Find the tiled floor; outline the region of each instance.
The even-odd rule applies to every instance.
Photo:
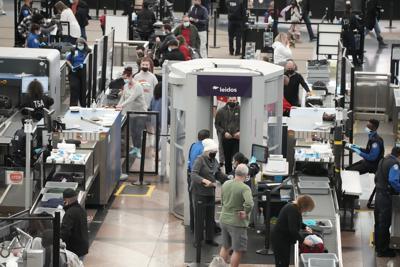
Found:
[[[85,259],[85,266],[92,267],[112,266],[119,267],[134,267],[149,266],[153,267],[170,266],[184,266],[184,229],[181,221],[169,214],[168,182],[164,184],[156,184],[156,188],[151,197],[115,197],[104,221],[95,221],[96,225],[102,223],[90,248],[90,252]],[[358,212],[355,226],[356,232],[343,232],[342,237],[344,266],[358,267],[387,266],[400,266],[399,257],[395,261],[379,260],[376,264],[373,250],[369,245],[370,234],[373,227],[373,213],[369,211]],[[378,50],[376,46],[376,40],[367,36],[366,43],[366,70],[373,71],[377,70],[387,72],[389,68],[389,49]],[[13,46],[13,29],[12,0],[4,0],[7,16],[0,16],[0,46]],[[293,50],[294,57],[299,66],[300,72],[304,72],[306,59],[313,58],[315,44],[304,41]],[[217,33],[217,44],[222,48],[209,50],[209,56],[228,58],[226,22],[219,22]],[[398,27],[391,31],[382,27],[384,39],[400,42],[400,21],[395,21],[393,26]],[[98,21],[91,21],[87,29],[89,44],[101,35]],[[366,177],[362,182],[366,192],[362,198],[366,198],[369,194],[371,184]],[[356,143],[362,144],[365,137],[360,133],[356,137]],[[361,122],[356,131],[360,132],[363,127]],[[303,40],[308,40],[303,27]],[[384,131],[388,133],[390,139],[390,130],[388,126]],[[383,20],[382,26],[386,26],[388,22]],[[210,34],[210,41],[214,37]],[[390,148],[388,140],[386,144]]]

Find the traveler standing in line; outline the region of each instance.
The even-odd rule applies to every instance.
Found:
[[[224,152],[225,164],[225,173],[232,173],[232,163],[233,155],[239,151],[240,129],[240,107],[236,97],[229,97],[227,103],[224,107],[217,111],[215,119],[215,125],[217,132],[217,134],[221,134],[222,138],[222,143]]]
[[[153,98],[153,94],[155,86],[159,83],[156,77],[152,72],[153,62],[150,57],[146,56],[141,59],[140,68],[138,73],[134,75],[133,79],[141,84],[143,88],[144,92],[145,100],[148,107],[150,106],[151,99]]]
[[[284,74],[289,77],[289,82],[287,86],[284,86],[284,98],[293,106],[301,106],[300,100],[299,98],[299,94],[300,84],[307,93],[307,95],[311,95],[311,92],[308,86],[303,77],[300,73],[297,72],[297,66],[293,60],[288,60],[285,67],[285,72]]]
[[[226,1],[228,16],[228,24],[229,46],[229,51],[230,55],[234,55],[237,56],[241,55],[242,35],[244,24],[246,17],[246,11],[244,5],[243,0],[229,0]],[[234,38],[236,42],[236,46],[234,48]]]
[[[187,44],[191,47],[195,49],[199,52],[201,43],[200,41],[200,37],[196,26],[190,23],[190,19],[189,16],[185,15],[182,18],[182,22],[179,26],[178,25],[174,31],[175,36],[177,36],[182,35],[185,39]]]
[[[147,107],[145,99],[143,87],[139,82],[135,81],[132,77],[132,67],[126,67],[123,73],[124,82],[125,84],[121,96],[120,100],[116,108],[117,110],[121,110],[124,115],[129,111],[143,112],[147,112]],[[129,117],[129,129],[132,140],[133,147],[128,154],[136,158],[141,158],[141,148],[143,131],[146,125],[147,117],[136,114],[131,114]]]
[[[149,10],[149,2],[144,1],[142,10],[138,12],[137,17],[137,30],[140,36],[141,40],[146,41],[148,41],[150,37],[154,32],[154,26],[153,26],[156,21],[156,19],[155,15],[153,11]]]
[[[194,210],[200,217],[195,216],[195,236],[196,240],[203,240],[203,233],[205,227],[205,240],[208,245],[216,247],[220,245],[214,241],[215,229],[216,229],[215,220],[215,191],[217,178],[219,171],[219,165],[216,159],[216,155],[218,151],[218,145],[211,139],[205,139],[202,141],[203,147],[203,154],[196,159],[191,172],[191,189],[194,205]],[[197,207],[201,210],[196,211]]]
[[[313,244],[311,240],[307,240],[300,234],[300,230],[303,229],[311,234],[312,230],[303,223],[302,214],[306,212],[311,212],[314,208],[315,204],[313,199],[307,195],[300,195],[294,202],[286,204],[280,211],[276,224],[271,233],[271,241],[275,258],[275,267],[289,267],[290,263],[291,246],[295,244],[296,241],[307,246],[312,246]]]
[[[56,3],[54,7],[58,14],[60,14],[60,21],[63,22],[68,22],[70,31],[69,34],[63,41],[68,42],[72,43],[70,44],[75,44],[77,39],[81,37],[81,29],[79,24],[72,10],[66,6],[63,2],[60,1]],[[62,34],[66,35],[66,32]]]
[[[71,5],[71,9],[73,12],[77,20],[81,30],[81,36],[79,36],[86,40],[87,40],[86,27],[89,23],[90,16],[89,15],[89,8],[86,2],[82,0],[70,0]]]
[[[202,58],[207,58],[207,41],[208,19],[208,11],[206,7],[205,7],[201,4],[201,0],[193,0],[193,5],[189,11],[188,13],[189,19],[192,24],[196,26],[200,40],[200,51],[199,51]]]
[[[188,166],[187,179],[189,196],[190,210],[190,228],[191,232],[194,232],[194,213],[192,196],[191,187],[191,173],[196,159],[203,154],[204,150],[203,152],[204,147],[202,141],[209,138],[210,134],[209,130],[205,129],[198,131],[198,141],[192,144],[189,150],[188,157]]]
[[[222,246],[220,251],[220,255],[227,264],[229,261],[229,254],[231,248],[233,253],[230,259],[230,266],[235,267],[239,266],[242,255],[247,249],[247,230],[249,223],[250,214],[254,205],[251,189],[244,182],[248,176],[249,170],[246,164],[239,164],[235,170],[235,178],[224,183],[222,187],[222,201],[221,199],[222,209],[220,219],[222,234]]]

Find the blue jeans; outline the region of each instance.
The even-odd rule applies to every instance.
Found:
[[[376,36],[377,39],[382,39],[380,26],[378,20],[376,19],[374,27],[374,29]],[[367,27],[366,29],[366,33],[367,35],[370,31]]]

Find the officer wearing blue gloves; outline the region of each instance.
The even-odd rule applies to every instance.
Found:
[[[360,148],[359,146],[353,145],[349,146],[351,150],[356,153],[363,158],[363,159],[349,166],[347,170],[357,171],[361,174],[370,173],[375,173],[377,169],[379,162],[384,156],[384,142],[382,138],[378,135],[377,130],[379,126],[379,121],[374,119],[370,119],[365,129],[368,134],[368,141],[367,145],[365,149]]]
[[[191,179],[190,174],[192,170],[194,163],[197,158],[198,157],[203,154],[204,147],[202,141],[210,137],[210,131],[206,129],[205,129],[198,131],[198,141],[192,144],[189,151],[188,166],[187,182],[188,182],[189,201],[190,203],[190,229],[193,233],[194,229],[194,213],[192,195],[190,188],[191,184]]]
[[[392,195],[398,195],[400,191],[400,147],[393,147],[391,154],[382,159],[379,163],[375,178],[376,196],[374,213],[375,223],[374,229],[375,239],[375,250],[378,257],[395,257],[396,255],[395,251],[389,248],[390,238],[390,234],[389,230],[392,222],[391,215],[392,217]]]
[[[90,50],[87,45],[86,41],[82,38],[78,38],[76,42],[76,46],[75,50],[68,54],[66,60],[70,70],[69,72],[70,94],[70,106],[77,106],[79,101],[81,108],[86,106],[85,100],[86,92],[86,84],[84,72],[84,66],[86,57]]]

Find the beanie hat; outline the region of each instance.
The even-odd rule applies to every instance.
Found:
[[[204,149],[203,151],[206,152],[210,151],[214,151],[214,152],[218,151],[218,146],[214,140],[209,138],[205,139],[202,142]]]
[[[66,188],[68,189],[65,189],[63,193],[63,197],[64,199],[76,197],[77,195],[76,191],[70,188]]]

